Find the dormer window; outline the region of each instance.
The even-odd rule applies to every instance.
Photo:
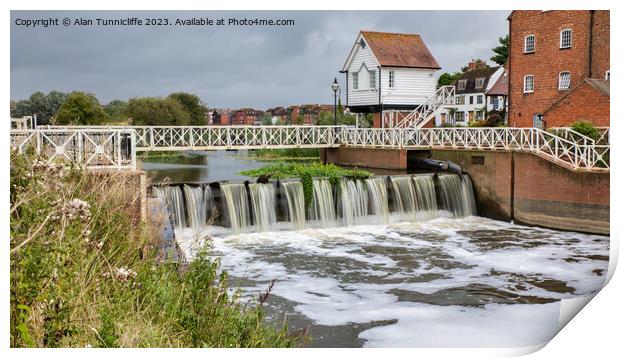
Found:
[[[565,29],[561,31],[560,38],[560,49],[571,48],[572,46],[572,29]]]
[[[533,35],[529,35],[525,37],[524,44],[524,53],[533,53],[535,50],[535,36]]]
[[[365,49],[366,45],[365,41],[362,39],[360,39],[359,44],[362,49]]]
[[[480,89],[482,88],[484,84],[485,78],[476,78],[475,83],[475,89]]]
[[[464,80],[458,80],[457,86],[457,90],[465,90],[467,84],[467,80],[466,79]]]

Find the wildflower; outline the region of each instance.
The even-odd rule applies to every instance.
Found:
[[[135,278],[138,274],[133,270],[123,266],[124,267],[116,268],[115,270],[115,274],[116,278],[123,282],[126,281],[131,278]]]
[[[86,220],[90,219],[90,205],[88,202],[75,198],[66,203],[62,211],[63,215],[70,220],[76,219]]]
[[[101,241],[99,241],[96,246],[98,248],[96,249],[101,249],[103,245],[103,242]]]

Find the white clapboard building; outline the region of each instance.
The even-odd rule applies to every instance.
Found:
[[[374,113],[373,127],[419,125],[424,118],[420,118],[415,122],[388,123],[388,118],[398,118],[393,116],[389,117],[386,113],[407,113],[415,110],[435,96],[437,90],[435,73],[441,68],[418,34],[387,33],[383,32],[360,31],[341,71],[346,74],[346,105],[352,113]]]

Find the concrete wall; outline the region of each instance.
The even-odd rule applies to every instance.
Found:
[[[513,220],[517,223],[547,227],[556,229],[596,233],[609,234],[610,178],[608,173],[597,173],[575,172],[564,168],[531,154],[520,153],[479,151],[457,151],[431,150],[432,159],[450,160],[458,164],[470,174],[476,192],[479,215],[500,220]]]

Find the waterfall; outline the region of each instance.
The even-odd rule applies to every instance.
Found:
[[[367,186],[370,206],[372,212],[375,216],[377,220],[381,223],[387,224],[389,221],[388,196],[387,191],[386,182],[385,178],[370,178],[365,181]]]
[[[231,226],[234,232],[241,232],[249,226],[250,221],[248,200],[246,188],[244,184],[222,184],[221,189],[224,197]]]
[[[435,185],[432,175],[421,175],[419,176],[414,176],[413,179],[415,188],[416,202],[416,207],[418,208],[417,217],[422,220],[426,220],[434,218],[437,216],[437,211],[438,207],[437,203]]]
[[[207,207],[208,203],[205,199],[204,193],[202,187],[198,186],[183,185],[183,189],[185,196],[187,211],[189,221],[189,225],[193,228],[197,228],[202,227],[206,225],[207,215]]]
[[[404,218],[415,221],[417,208],[416,201],[416,196],[413,182],[410,176],[401,176],[399,177],[390,177],[394,194],[395,211],[404,215]]]
[[[362,181],[351,180],[342,178],[340,182],[340,203],[342,214],[344,221],[347,225],[352,225],[364,223],[364,219],[368,214],[368,195]]]
[[[289,220],[295,228],[300,229],[305,226],[305,201],[302,183],[300,182],[290,181],[292,182],[282,182],[282,188],[284,189],[287,205]]]
[[[207,224],[212,224],[215,219],[216,219],[217,213],[215,205],[213,190],[210,186],[206,185],[203,189],[203,199],[205,210],[205,219]]]
[[[322,227],[326,227],[332,225],[336,219],[336,215],[331,183],[326,179],[313,179],[313,198],[309,212],[310,219],[319,221]]]
[[[252,210],[254,217],[254,223],[259,231],[268,231],[276,221],[276,198],[274,184],[249,184],[250,194],[252,206]]]
[[[181,228],[186,227],[185,207],[184,203],[183,194],[180,187],[176,186],[166,186],[164,187],[154,187],[154,190],[157,197],[164,200],[171,212],[172,220],[174,227]]]
[[[477,215],[476,203],[474,194],[473,185],[470,177],[466,174],[461,176],[462,180],[462,187],[464,199],[466,203],[466,209],[468,212],[468,216],[473,215]]]
[[[454,174],[448,175],[440,175],[439,178],[441,189],[442,198],[445,206],[450,211],[458,218],[473,215],[475,214],[475,202],[473,202],[473,189],[471,189],[471,180],[467,184],[463,184],[464,179],[461,176]],[[472,205],[474,209],[472,212]]]

